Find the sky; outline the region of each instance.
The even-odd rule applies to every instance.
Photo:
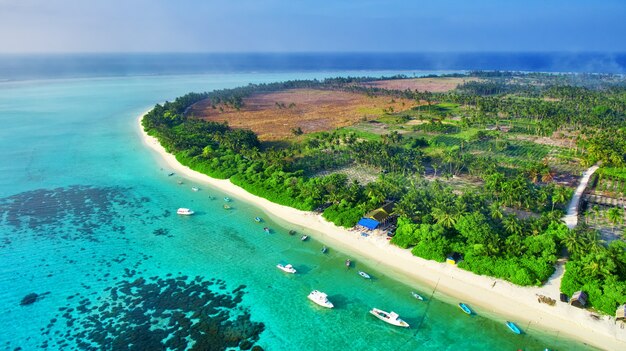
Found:
[[[626,52],[626,0],[431,0],[175,0],[0,0],[0,53],[123,52],[541,52],[549,51],[586,52]]]

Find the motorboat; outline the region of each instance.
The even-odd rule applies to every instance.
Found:
[[[264,227],[263,230],[268,234],[270,234],[271,230],[269,227]]]
[[[224,201],[226,202],[230,202],[232,200],[228,197],[224,197]]]
[[[285,265],[279,264],[277,264],[277,268],[278,268],[283,271],[287,273],[295,274],[296,273],[296,269],[290,264]]]
[[[349,259],[348,258],[345,262],[346,267],[350,268],[351,266],[351,260]]]
[[[295,235],[296,233],[296,231],[294,230],[289,230],[289,235]]]
[[[417,293],[412,291],[411,294],[413,297],[419,300],[423,301],[424,299],[421,295]]]
[[[509,329],[516,334],[521,334],[521,330],[519,328],[515,323],[508,321],[507,320],[506,324]]]
[[[472,310],[465,304],[463,303],[459,303],[459,307],[467,314],[470,315],[472,314]]]
[[[225,204],[224,203],[223,208],[227,210],[231,209],[231,206],[227,205],[229,204]]]
[[[176,182],[180,185],[181,185],[184,183],[180,180],[179,180]]]
[[[371,279],[371,276],[367,273],[363,271],[359,271],[358,274],[362,277],[366,279]]]
[[[192,189],[192,191],[196,192],[200,190],[199,188],[194,186],[195,187],[190,188]]]
[[[370,313],[379,319],[384,321],[392,325],[402,327],[408,328],[409,324],[401,319],[400,319],[398,314],[394,312],[388,312],[375,308],[370,309]]]
[[[193,210],[186,208],[180,208],[177,210],[177,214],[180,215],[193,215],[195,212]]]
[[[308,239],[308,235],[304,235],[301,237],[301,241],[306,241]]]
[[[168,172],[168,176],[170,176],[170,177],[174,175],[175,173],[174,172],[170,172],[169,174]]]
[[[262,220],[260,217],[256,217],[254,218],[255,222],[259,223],[263,221]]]
[[[328,250],[326,246],[323,246],[323,248],[321,250],[322,253],[326,253]]]
[[[317,290],[314,290],[306,297],[310,300],[319,305],[323,307],[329,308],[333,308],[334,306],[328,299],[326,293],[321,292]]]

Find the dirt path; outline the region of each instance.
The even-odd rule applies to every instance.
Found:
[[[591,177],[599,167],[594,165],[585,171],[582,176],[579,184],[567,208],[567,214],[562,219],[570,230],[576,227],[578,223],[578,214],[579,204],[583,194],[586,189]],[[546,296],[555,297],[560,295],[560,287],[562,278],[565,272],[565,267],[566,259],[559,259],[557,263],[556,270],[543,287],[541,288]]]
[[[591,177],[599,167],[594,165],[585,171],[583,174],[579,184],[568,206],[566,215],[563,219],[568,228],[572,229],[577,226],[578,220],[578,213],[579,203],[582,196],[586,188]]]

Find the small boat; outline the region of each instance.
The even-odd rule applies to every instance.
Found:
[[[367,273],[363,271],[359,271],[358,274],[362,277],[366,279],[371,279],[371,276]]]
[[[269,227],[264,227],[263,229],[268,235],[271,231]]]
[[[351,266],[351,260],[349,259],[348,258],[345,262],[346,267],[350,268]]]
[[[465,304],[463,303],[459,303],[459,307],[467,314],[470,315],[472,314],[472,310]]]
[[[263,220],[259,217],[256,217],[254,218],[255,222],[259,223]]]
[[[519,328],[515,323],[508,321],[507,320],[506,324],[509,329],[516,334],[521,334],[521,330]]]
[[[424,299],[421,295],[417,293],[412,291],[411,294],[413,297],[419,300],[423,301]]]
[[[177,210],[177,214],[180,215],[193,215],[195,212],[193,210],[186,208],[180,208]]]
[[[200,190],[199,188],[194,186],[195,187],[190,188],[192,189],[192,191],[196,192]]]
[[[295,274],[296,272],[295,268],[290,264],[285,265],[279,264],[277,264],[277,268],[278,268],[283,271],[287,273]]]
[[[308,299],[319,305],[323,307],[329,308],[333,308],[334,306],[328,299],[326,294],[317,290],[313,290],[307,297],[308,297]]]
[[[322,253],[326,253],[328,250],[326,246],[323,246],[323,248],[321,250]]]
[[[224,197],[224,201],[226,202],[230,202],[232,200],[228,197]]]
[[[170,176],[170,177],[174,175],[175,173],[174,172],[170,172],[169,174],[168,172],[168,176]]]
[[[306,241],[308,239],[308,235],[304,235],[301,237],[301,241]]]
[[[181,185],[184,183],[180,180],[179,180],[176,182],[180,185]]]
[[[289,235],[295,235],[296,233],[296,231],[294,230],[290,230],[289,233]]]
[[[409,324],[401,319],[400,319],[398,314],[394,312],[388,312],[375,308],[370,309],[370,313],[379,319],[384,321],[395,326],[403,327],[408,328]]]
[[[229,204],[225,204],[224,203],[223,208],[227,210],[231,209],[231,206],[227,205]]]

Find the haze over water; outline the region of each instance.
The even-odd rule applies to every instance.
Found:
[[[60,350],[85,348],[85,342],[97,348],[101,329],[129,334],[143,332],[130,323],[143,319],[123,313],[132,301],[122,297],[124,288],[146,301],[152,301],[169,288],[179,287],[158,307],[193,314],[191,291],[198,288],[194,283],[218,279],[224,282],[207,287],[226,297],[219,301],[236,315],[247,309],[250,321],[265,324],[256,344],[267,350],[371,349],[375,350],[542,350],[547,347],[559,350],[586,350],[586,346],[560,338],[550,331],[535,331],[532,326],[521,326],[527,333],[521,336],[510,334],[501,318],[487,319],[488,311],[477,310],[478,315],[466,316],[449,299],[429,298],[431,289],[416,285],[408,286],[377,269],[377,263],[331,248],[326,256],[320,253],[321,244],[314,239],[304,243],[258,209],[234,198],[230,212],[222,209],[224,194],[170,173],[160,160],[142,144],[137,131],[137,116],[152,105],[191,92],[234,87],[251,83],[344,76],[441,73],[405,67],[383,71],[368,70],[366,65],[346,72],[350,62],[343,62],[340,68],[312,66],[257,67],[250,61],[244,69],[235,67],[199,74],[206,69],[191,68],[182,72],[176,68],[100,65],[98,60],[83,62],[79,73],[61,75],[25,69],[17,76],[0,75],[0,79],[17,80],[0,83],[0,232],[0,345],[8,351],[16,348]],[[367,314],[371,306],[397,311],[413,328],[396,330]],[[337,308],[325,311],[306,300],[306,296],[313,288],[327,292]],[[153,310],[134,304],[154,329],[167,329],[169,320],[152,316]],[[292,263],[299,272],[295,275],[286,275],[274,267],[278,263]],[[178,206],[196,209],[198,215],[182,218],[174,214]],[[20,307],[21,298],[32,292],[41,295],[36,302]],[[375,278],[368,282],[355,274],[359,269],[369,272]],[[426,302],[416,301],[409,293],[415,289],[428,298]],[[347,270],[342,262],[350,256],[358,268]],[[148,340],[134,340],[136,346],[148,348]],[[241,302],[233,290],[243,285]],[[261,230],[265,224],[274,230],[269,236]],[[263,225],[252,221],[256,215],[266,219]],[[3,66],[0,72],[20,72]],[[191,191],[192,185],[202,188],[197,192]]]

